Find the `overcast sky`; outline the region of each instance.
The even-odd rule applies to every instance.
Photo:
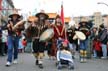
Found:
[[[61,5],[63,1],[64,10],[64,14],[66,17],[77,16],[84,16],[93,15],[94,12],[102,12],[102,14],[108,14],[108,6],[107,6],[103,4],[96,4],[99,2],[103,2],[107,4],[108,4],[108,0],[13,0],[15,7],[21,9],[20,13],[24,13],[33,12],[35,9],[35,13],[40,11],[42,9],[46,11],[44,12],[51,13],[59,13],[61,9]]]

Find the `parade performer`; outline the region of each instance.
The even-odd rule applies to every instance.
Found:
[[[56,56],[57,46],[58,43],[59,45],[58,41],[64,39],[62,40],[66,39],[66,33],[65,26],[62,24],[61,19],[59,15],[57,15],[55,19],[55,24],[53,24],[53,27],[52,25],[54,32],[54,36],[52,40],[53,40],[52,43],[52,52],[53,50],[52,55],[55,56]]]
[[[41,68],[42,70],[43,66],[43,61],[45,46],[46,42],[40,41],[39,40],[40,36],[48,27],[49,22],[48,21],[48,17],[49,19],[48,15],[43,12],[39,12],[41,13],[37,13],[36,16],[38,18],[38,22],[35,27],[36,29],[35,33],[37,34],[32,38],[34,39],[33,42],[33,53],[36,59],[36,65],[38,65],[40,69]]]
[[[72,54],[73,59],[74,58],[76,46],[77,40],[78,39],[74,40],[73,39],[73,38],[75,34],[75,30],[76,30],[74,25],[73,25],[69,27],[66,32],[67,32],[67,38],[69,42],[69,46]]]
[[[85,40],[80,40],[80,61],[82,62],[86,62],[87,56],[87,52],[88,42],[88,38],[90,34],[90,30],[89,32],[90,27],[88,26],[88,22],[87,21],[83,21],[79,23],[80,27],[79,26],[79,31],[80,31],[85,34],[86,38]]]
[[[16,30],[16,28],[13,28],[15,24],[16,25],[19,21],[20,23],[20,19],[21,17],[15,10],[14,13],[9,16],[10,20],[8,22],[8,26],[7,24],[8,30],[8,38],[7,42],[8,46],[7,57],[8,55],[7,60],[6,66],[10,66],[12,62],[12,58],[14,60],[13,63],[17,63],[18,55],[18,45],[20,36],[21,30],[18,26]]]

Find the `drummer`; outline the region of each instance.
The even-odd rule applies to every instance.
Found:
[[[86,38],[85,40],[81,40],[80,43],[80,62],[86,62],[87,54],[88,41],[88,38],[90,34],[90,30],[89,32],[90,28],[87,21],[83,21],[79,23],[80,27],[79,26],[79,31],[83,32],[85,34]]]
[[[43,59],[44,55],[45,45],[46,42],[39,41],[40,35],[47,29],[48,29],[49,24],[48,20],[49,16],[45,13],[43,12],[45,11],[40,11],[42,12],[38,13],[35,15],[38,19],[38,24],[37,22],[35,29],[36,27],[37,31],[36,33],[35,31],[36,35],[33,39],[34,39],[33,42],[33,53],[36,59],[36,60],[35,64],[39,66],[39,68],[43,69]]]
[[[18,23],[22,21],[20,21],[21,16],[19,15],[17,11],[13,11],[13,14],[9,15],[10,20],[9,20],[7,25],[8,31],[8,38],[7,42],[8,46],[7,61],[6,65],[7,67],[11,66],[12,62],[13,59],[13,63],[17,64],[15,63],[17,63],[18,55],[18,44],[20,36],[21,31],[22,31],[18,25],[17,28],[14,28],[14,26],[18,24]]]

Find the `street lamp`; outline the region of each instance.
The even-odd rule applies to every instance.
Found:
[[[108,4],[107,4],[103,2],[99,2],[96,4],[103,4],[107,6],[108,8]]]

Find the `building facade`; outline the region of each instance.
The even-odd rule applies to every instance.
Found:
[[[0,14],[1,12],[0,23],[1,21],[0,25],[4,25],[3,26],[7,24],[8,17],[12,12],[11,8],[12,9],[14,9],[14,6],[12,0],[2,0],[1,5],[1,9]],[[9,9],[10,9],[10,10],[9,11]]]
[[[58,14],[56,13],[46,13],[48,14],[50,23],[54,23],[53,22]],[[64,20],[65,24],[68,24],[70,22],[71,18],[69,17],[65,17]]]
[[[94,26],[98,27],[102,24],[104,23],[104,15],[101,14],[101,12],[96,12],[92,15],[90,16],[86,16],[80,17],[82,16],[78,17],[74,17],[73,19],[75,22],[77,24],[82,21],[92,21],[93,25]]]

